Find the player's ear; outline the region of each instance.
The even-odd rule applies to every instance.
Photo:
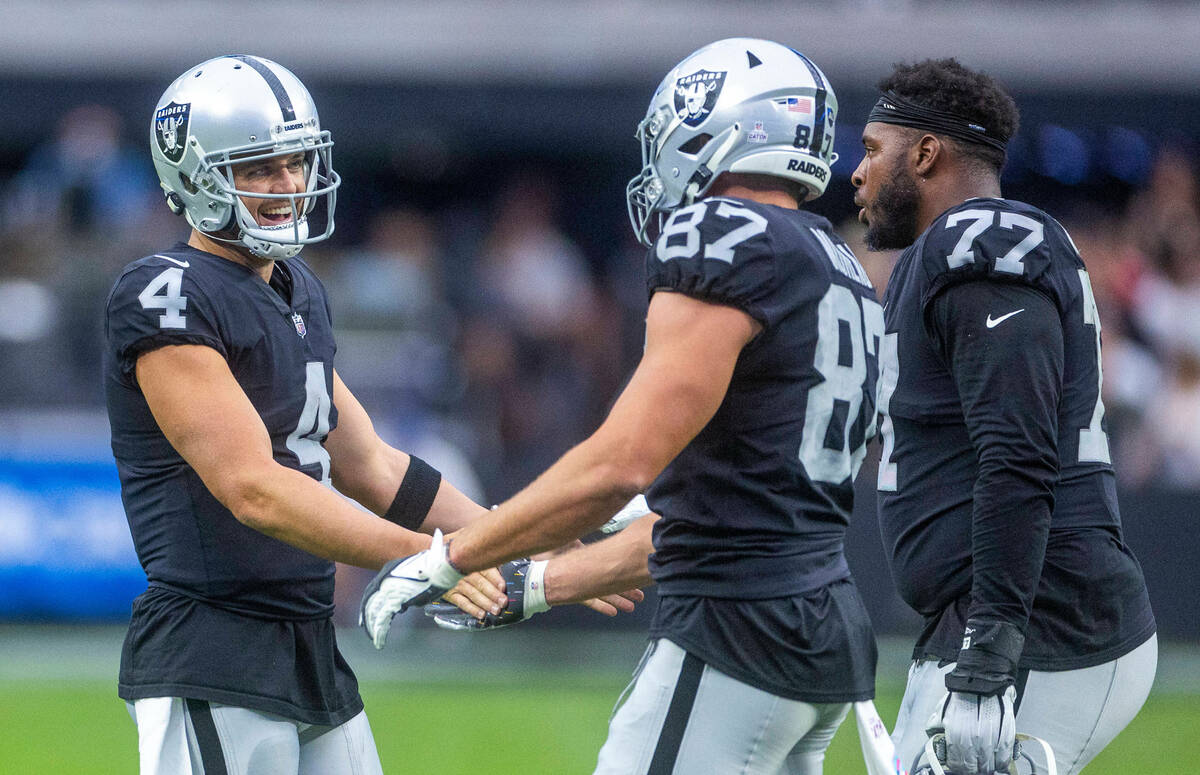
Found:
[[[945,144],[936,135],[925,133],[920,136],[910,149],[910,162],[916,176],[924,178],[930,175],[947,150]]]

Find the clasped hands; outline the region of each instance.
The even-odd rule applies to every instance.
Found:
[[[448,546],[441,532],[436,530],[429,549],[388,562],[365,588],[361,601],[359,621],[377,649],[383,648],[393,617],[417,605],[441,627],[452,630],[486,630],[509,626],[549,609],[544,578],[549,559],[517,559],[496,568],[466,575],[459,572],[449,561]],[[613,617],[619,612],[630,612],[643,597],[639,589],[584,601],[584,606]]]

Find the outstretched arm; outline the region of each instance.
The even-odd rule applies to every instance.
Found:
[[[271,440],[264,423],[218,351],[201,345],[174,345],[146,352],[137,359],[136,378],[158,425],[172,445],[203,480],[206,487],[241,523],[317,556],[375,570],[397,554],[419,551],[429,546],[428,539],[383,520],[361,513],[332,490],[305,474],[277,463],[272,456]]]
[[[744,311],[671,292],[655,293],[648,311],[645,353],[634,375],[600,428],[509,501],[458,533],[449,547],[449,559],[459,570],[469,571],[556,547],[599,527],[635,494],[642,491],[710,420],[722,403],[741,349],[757,334],[760,325]]]
[[[671,292],[658,292],[652,298],[647,320],[647,340],[643,359],[605,422],[591,437],[573,449],[513,499],[459,531],[447,547],[436,537],[430,550],[388,565],[364,594],[361,609],[363,624],[377,648],[382,648],[393,615],[430,600],[432,591],[447,589],[463,573],[558,547],[602,525],[635,494],[642,491],[713,417],[723,400],[742,349],[759,331],[759,324],[744,311]],[[608,572],[642,578],[648,546],[643,544],[625,558],[638,569]],[[563,582],[564,594],[571,597],[586,593],[570,590],[570,580]],[[624,588],[616,581],[609,589]]]
[[[486,513],[485,509],[468,498],[444,478],[440,479],[427,512],[420,503],[415,512],[396,512],[392,507],[412,463],[411,456],[385,443],[376,432],[366,411],[335,371],[333,375],[333,401],[338,410],[339,425],[326,437],[325,446],[331,457],[331,478],[339,490],[378,515],[387,517],[407,529],[432,534],[435,529],[450,533]],[[443,598],[474,618],[483,617],[485,610],[495,614],[506,604],[505,584],[498,570],[490,568],[468,576]]]
[[[219,352],[204,345],[172,345],[141,354],[136,363],[137,380],[161,431],[219,501],[243,524],[319,557],[376,570],[393,557],[428,548],[430,539],[390,522],[361,512],[329,488],[301,472],[275,462],[267,428]],[[331,475],[367,508],[383,513],[407,468],[409,457],[382,444],[370,445],[364,430],[371,426],[360,407],[335,375],[334,399],[348,424],[330,434]],[[476,578],[455,592],[454,601],[478,616],[503,602],[502,589]],[[470,501],[445,484],[434,505],[444,504],[447,511],[467,513]],[[365,473],[356,477],[343,475],[355,461],[363,464]],[[368,485],[369,476],[378,477]]]
[[[545,576],[547,602],[552,605],[585,601],[652,584],[647,561],[653,550],[651,539],[653,526],[660,516],[649,514],[633,523],[621,533],[559,555],[549,561]]]

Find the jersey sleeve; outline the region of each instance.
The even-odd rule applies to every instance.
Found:
[[[967,202],[942,216],[933,223],[921,244],[921,260],[926,279],[921,306],[926,309],[935,297],[945,288],[958,283],[980,280],[1028,285],[1042,292],[1062,309],[1070,292],[1062,287],[1062,272],[1054,270],[1055,251],[1067,251],[1072,261],[1078,258],[1065,232],[1052,218],[1033,208],[1017,209],[1004,200],[978,200]]]
[[[106,334],[108,345],[125,375],[131,374],[138,355],[166,345],[197,344],[213,347],[227,358],[227,349],[219,333],[215,310],[193,275],[197,268],[147,263],[133,266],[122,275],[110,293],[106,311]]]
[[[1057,443],[1058,407],[1062,394],[1064,363],[1063,331],[1056,307],[1043,293],[1027,286],[979,281],[953,285],[936,298],[925,319],[932,342],[948,366],[959,393],[965,423],[979,462],[973,493],[972,542],[973,584],[968,618],[1009,622],[1024,632],[1042,570],[1059,467]]]
[[[765,327],[775,323],[781,313],[772,297],[777,293],[776,263],[772,252],[766,216],[740,202],[716,199],[703,201],[674,211],[664,225],[661,235],[647,255],[646,266],[647,290],[650,295],[659,290],[672,290],[703,300],[734,307],[747,313]]]

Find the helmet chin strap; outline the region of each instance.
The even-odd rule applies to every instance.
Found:
[[[272,242],[256,238],[245,233],[239,242],[256,257],[264,259],[275,260],[290,258],[298,254],[304,246],[299,244],[285,244]]]
[[[237,248],[241,248],[249,252],[252,256],[262,259],[275,260],[293,257],[299,253],[304,246],[300,244],[279,243],[260,239],[244,232],[238,237],[222,236],[226,232],[218,231],[216,232],[201,232],[209,239]]]
[[[304,246],[302,243],[290,243],[278,242],[266,239],[253,233],[256,230],[244,228],[235,215],[231,215],[230,221],[224,228],[213,231],[201,231],[211,240],[247,250],[252,255],[257,258],[272,260],[290,258],[298,254]],[[307,219],[303,214],[300,218],[300,239],[307,238]],[[288,228],[294,229],[295,225]]]
[[[303,247],[303,240],[308,237],[307,208],[299,205],[294,197],[289,201],[292,209],[292,220],[274,229],[260,226],[238,196],[232,215],[231,231],[235,227],[239,234],[234,241],[249,250],[256,257],[273,260],[292,257],[298,254]],[[268,238],[275,233],[292,236],[296,242],[282,242]]]
[[[714,176],[712,169],[718,167],[731,150],[737,141],[740,130],[740,123],[735,122],[722,133],[724,137],[723,141],[707,159],[700,163],[688,182],[683,195],[683,204],[688,205],[692,204],[701,191],[707,188]]]
[[[303,243],[279,242],[265,238],[260,229],[247,229],[243,228],[238,242],[257,257],[272,260],[292,257],[298,254],[304,247]],[[299,230],[298,237],[302,240],[308,237],[307,221],[306,217],[301,216],[297,224],[289,225],[287,230],[295,234],[294,228]]]

